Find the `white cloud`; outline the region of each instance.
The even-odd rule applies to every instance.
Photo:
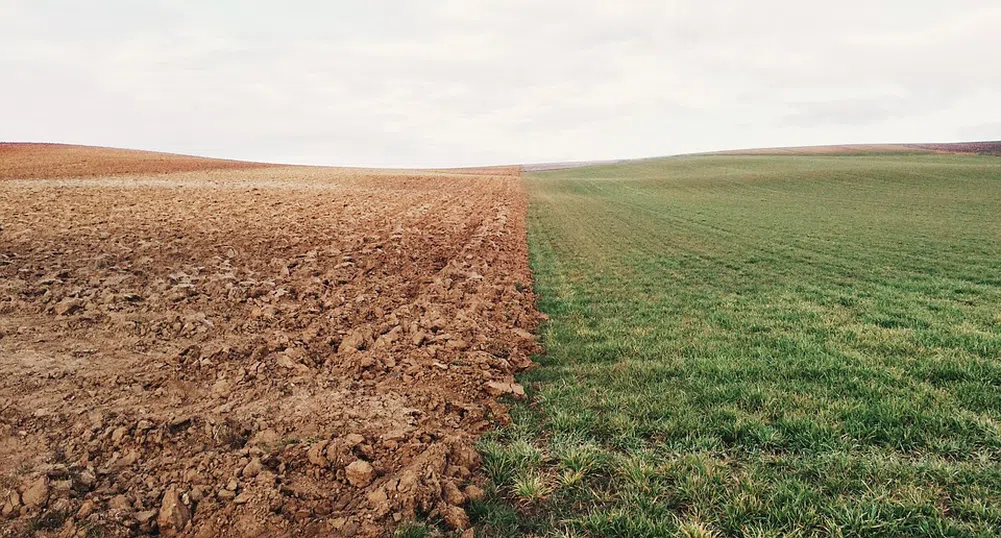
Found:
[[[992,57],[1001,45],[1001,9],[992,1],[921,2],[905,1],[821,3],[783,0],[698,2],[694,0],[618,2],[513,0],[505,2],[446,0],[423,6],[407,2],[285,2],[163,0],[140,3],[116,0],[82,3],[65,0],[0,0],[0,69],[6,79],[0,90],[0,139],[56,141],[134,147],[260,160],[369,165],[450,165],[628,157],[739,147],[855,142],[949,140],[969,137],[999,138],[1001,75]]]

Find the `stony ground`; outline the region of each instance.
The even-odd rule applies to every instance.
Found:
[[[148,534],[196,536],[375,536],[414,516],[439,520],[459,533],[469,525],[463,506],[478,495],[478,456],[472,445],[478,434],[507,419],[499,396],[521,392],[512,375],[530,364],[536,322],[524,227],[525,198],[516,170],[424,173],[357,171],[302,167],[251,167],[204,161],[201,171],[166,165],[131,176],[124,168],[91,169],[75,154],[41,166],[74,170],[75,179],[35,179],[46,173],[17,165],[8,146],[0,178],[0,536],[132,536]],[[114,158],[88,159],[99,168]]]

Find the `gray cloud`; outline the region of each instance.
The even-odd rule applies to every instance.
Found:
[[[365,2],[152,0],[140,3],[118,0],[82,3],[65,0],[0,0],[0,67],[6,79],[0,90],[0,139],[57,141],[135,147],[249,159],[335,164],[427,166],[632,157],[739,147],[856,142],[950,140],[971,137],[1000,138],[1001,70],[992,68],[1001,39],[1001,8],[993,0],[846,2],[643,0],[619,3],[563,0],[502,2],[441,0],[426,6],[387,0]]]

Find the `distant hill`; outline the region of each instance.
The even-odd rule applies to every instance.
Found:
[[[995,155],[1001,155],[1001,141],[985,141],[983,142],[949,143],[939,144],[914,144],[913,146],[918,148],[932,150],[932,151],[950,153],[965,153]]]
[[[249,169],[282,166],[286,165],[218,159],[149,151],[65,144],[0,142],[0,179],[26,179],[92,177],[137,174],[154,174],[216,170]],[[694,155],[850,155],[900,153],[933,153],[1001,155],[1001,141],[956,143],[894,144],[861,144],[744,149],[700,153]],[[428,170],[453,174],[516,175],[521,171],[530,172],[563,169],[628,162],[642,159],[539,163],[523,165],[433,169]]]
[[[0,143],[0,180],[11,179],[64,178],[136,174],[152,174],[207,170],[263,168],[277,165],[207,158],[146,151],[99,147],[57,144],[29,143]]]
[[[699,155],[820,155],[824,154],[835,155],[869,154],[876,153],[936,153],[959,154],[980,154],[1001,155],[1001,141],[987,141],[983,142],[905,144],[861,144],[818,146],[742,149],[703,153]]]
[[[589,161],[560,162],[527,164],[522,166],[522,170],[526,172],[535,172],[551,170],[568,169],[609,164],[614,164],[628,162],[630,159],[621,159],[617,160]]]
[[[962,154],[1001,155],[1001,141],[984,141],[980,142],[942,143],[900,144],[853,144],[818,146],[781,147],[740,149],[698,153],[683,155],[847,155],[920,153]],[[578,168],[606,164],[613,164],[646,160],[647,159],[633,159],[542,163],[526,164],[522,166],[522,171],[529,172]]]

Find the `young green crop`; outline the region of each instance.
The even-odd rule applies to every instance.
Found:
[[[546,351],[537,368],[523,376],[533,401],[513,408],[514,424],[484,441],[485,461],[496,482],[491,499],[470,511],[488,535],[623,536],[1001,536],[1001,159],[969,156],[881,156],[687,157],[533,174],[525,178],[531,195],[529,238],[540,309],[551,316],[541,332]]]

